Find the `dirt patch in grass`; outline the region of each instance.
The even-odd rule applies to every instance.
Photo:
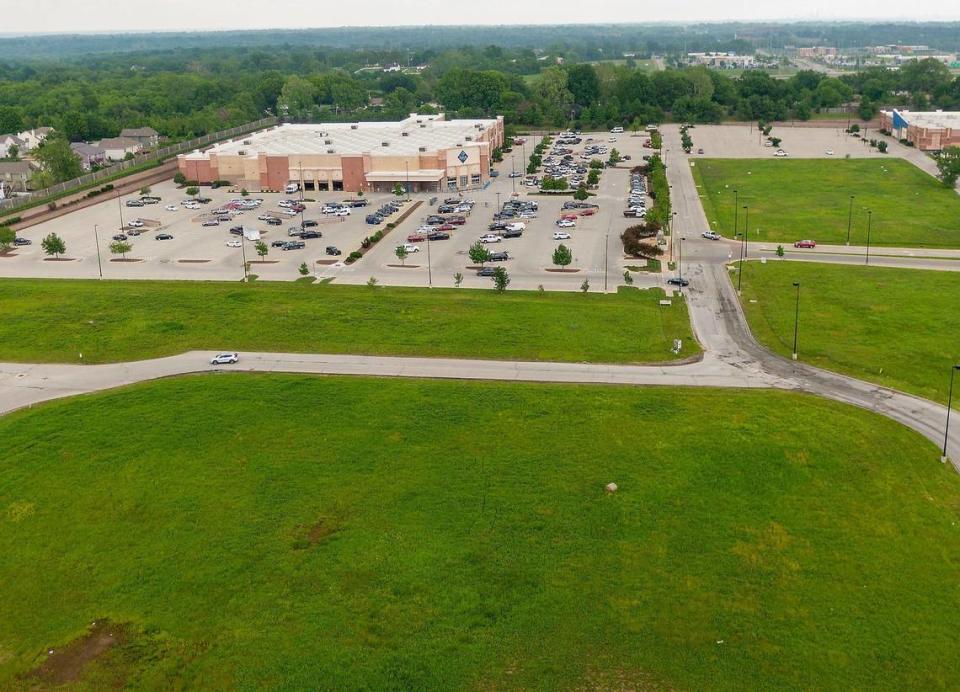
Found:
[[[332,265],[336,263],[341,260],[335,259],[319,259],[314,261],[316,264],[325,265]]]
[[[330,518],[322,518],[313,524],[308,526],[298,525],[292,545],[294,550],[304,550],[315,546],[340,531],[341,527],[339,523],[335,520]]]
[[[86,635],[75,640],[59,649],[50,649],[46,660],[29,673],[27,677],[52,685],[61,685],[78,681],[87,665],[94,661],[115,646],[123,642],[126,636],[126,628],[105,619],[94,622]]]
[[[4,258],[15,257],[17,256],[17,253],[9,250],[3,250],[5,251],[0,251],[0,258]]]

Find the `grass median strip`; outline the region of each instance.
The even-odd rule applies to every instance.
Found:
[[[0,643],[0,687],[30,686],[29,671],[48,671],[98,621],[122,638],[75,673],[82,688],[299,688],[321,679],[330,689],[675,689],[954,688],[960,686],[954,646],[960,615],[955,566],[959,561],[960,480],[920,435],[867,411],[793,393],[229,374],[177,378],[53,403],[0,418],[6,452],[0,462]]]
[[[461,357],[584,362],[663,362],[698,354],[684,301],[674,298],[672,307],[659,306],[662,290],[623,289],[616,294],[465,290],[270,283],[157,282],[0,279],[0,360],[28,362],[78,362],[80,353],[90,363],[143,359],[198,349]],[[674,338],[684,341],[679,355],[671,352]]]
[[[960,362],[960,315],[955,308],[960,300],[960,274],[940,271],[769,261],[764,264],[749,262],[744,264],[743,305],[753,333],[766,346],[788,358],[792,352],[796,298],[793,282],[801,283],[799,341],[799,358],[805,362],[942,402],[946,402],[950,365]]]
[[[711,229],[733,238],[735,200],[738,196],[740,205],[749,207],[750,241],[793,243],[798,240],[812,239],[821,244],[845,244],[849,218],[851,227],[850,240],[853,245],[865,245],[867,240],[868,210],[872,211],[870,241],[873,246],[948,248],[960,247],[960,196],[908,162],[891,157],[879,159],[844,159],[834,160],[698,159],[692,169]],[[745,228],[747,211],[741,208],[737,219],[740,232]],[[851,219],[850,196],[854,196]]]

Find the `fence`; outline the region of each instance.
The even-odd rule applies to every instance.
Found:
[[[28,194],[0,200],[0,210],[5,214],[33,205],[37,199],[42,199],[89,186],[100,180],[116,177],[120,172],[155,161],[161,161],[174,155],[200,148],[219,141],[275,125],[278,121],[276,117],[268,117],[229,129],[205,135],[195,139],[177,143],[157,149],[147,154],[139,155],[94,172]]]

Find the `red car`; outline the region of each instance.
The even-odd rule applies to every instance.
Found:
[[[591,216],[595,214],[597,210],[592,208],[588,208],[581,211],[580,212],[580,216]]]
[[[565,220],[576,221],[579,217],[575,214],[566,214],[561,216],[561,220]]]
[[[816,247],[816,242],[812,240],[801,240],[794,243],[794,248],[812,248]]]
[[[466,218],[462,216],[456,216],[452,217],[448,217],[446,220],[446,224],[464,225],[466,222]]]
[[[437,230],[447,232],[451,231],[456,230],[456,226],[450,223],[445,223],[437,228]]]
[[[407,237],[407,242],[411,243],[422,242],[426,240],[426,236],[419,234],[412,234]]]

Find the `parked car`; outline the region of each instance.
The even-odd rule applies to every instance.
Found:
[[[513,238],[522,237],[523,233],[523,229],[513,228],[508,228],[501,233],[501,237],[505,238]]]
[[[282,220],[276,217],[271,217],[266,220],[266,224],[276,226],[282,225]]]
[[[283,251],[302,249],[306,247],[305,242],[297,240],[295,241],[286,241],[282,247]]]
[[[302,222],[301,226],[304,228],[311,227],[315,227],[319,225],[317,220],[307,219]]]
[[[143,207],[144,203],[140,200],[127,200],[125,204],[126,204],[127,207]]]
[[[333,256],[338,256],[343,253],[335,246],[330,245],[325,248],[325,254]]]
[[[567,219],[561,219],[556,222],[556,225],[560,228],[572,228],[576,226],[576,224],[574,221]]]
[[[699,147],[697,153],[700,155],[704,154],[704,149]]]
[[[374,225],[382,223],[382,217],[376,214],[367,215],[365,220],[367,224]]]
[[[229,247],[234,248],[238,248],[242,246],[242,241],[240,240],[229,240],[227,241],[226,242],[226,246]]]
[[[720,234],[712,231],[706,231],[701,234],[704,238],[712,240],[720,240],[721,238]]]
[[[777,157],[786,157],[789,155],[784,150],[780,149],[779,149],[775,152],[774,156]]]
[[[215,219],[207,219],[202,222],[202,227],[212,227],[219,226],[219,221]]]
[[[322,237],[322,233],[318,231],[312,230],[307,230],[301,232],[299,237],[304,240],[309,239],[316,239]]]
[[[427,235],[429,241],[433,241],[446,240],[451,238],[450,233],[443,231],[435,231]]]
[[[492,252],[489,257],[489,261],[505,261],[509,259],[509,256],[507,252]]]
[[[479,238],[480,242],[485,244],[490,243],[500,243],[504,238],[500,235],[490,233],[484,235]]]
[[[144,226],[144,222],[139,219],[135,219],[128,222],[127,226],[131,228],[141,228]]]
[[[571,238],[571,236],[569,233],[562,231],[557,231],[553,233],[553,240],[567,240]]]
[[[274,248],[282,248],[289,241],[287,241],[279,239],[277,240],[272,241],[270,246]]]
[[[495,267],[482,267],[477,270],[477,276],[482,277],[491,277],[495,275],[496,271]]]
[[[816,248],[816,242],[812,240],[801,240],[795,242],[794,245],[795,248]]]
[[[415,253],[420,251],[420,248],[416,245],[409,243],[407,243],[397,247],[403,247],[407,253]]]
[[[124,233],[120,233],[115,235],[111,238],[115,241],[125,241],[128,239],[127,235],[123,234]]]
[[[135,237],[141,235],[141,231],[140,231],[136,229],[130,229],[126,231],[126,235]]]
[[[229,229],[229,233],[233,235],[237,235],[242,236],[244,232],[243,226],[236,226]]]
[[[407,239],[406,239],[408,243],[413,243],[422,242],[426,240],[426,235],[419,233],[415,233],[408,235]]]
[[[240,356],[235,352],[223,352],[215,355],[210,361],[211,364],[234,364],[238,362]]]
[[[166,233],[160,233],[155,236],[155,240],[171,240],[175,237],[173,235]]]
[[[173,204],[169,204],[164,207],[166,211],[172,211],[170,212],[178,211],[179,207],[178,206]]]
[[[689,285],[689,281],[681,277],[672,277],[666,281],[668,284],[677,286],[681,287],[685,287]]]
[[[14,246],[24,246],[32,244],[32,240],[22,237],[17,236],[14,240]]]

